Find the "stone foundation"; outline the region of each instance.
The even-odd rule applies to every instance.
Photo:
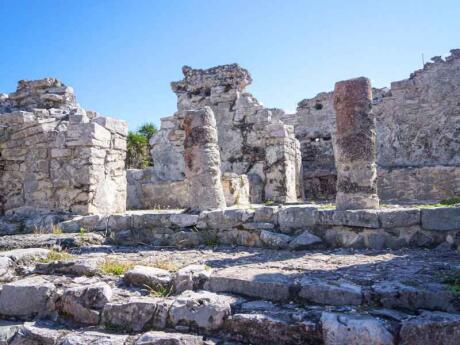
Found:
[[[193,247],[208,243],[278,249],[353,248],[383,249],[418,248],[460,249],[460,207],[434,208],[430,209],[408,208],[340,211],[329,209],[322,209],[315,205],[297,205],[295,206],[259,206],[252,208],[230,208],[225,210],[207,211],[197,215],[187,214],[180,211],[134,211],[123,214],[108,216],[93,216],[79,217],[59,223],[64,232],[78,232],[81,227],[89,230],[110,232],[112,240],[119,244],[149,244],[161,246]]]

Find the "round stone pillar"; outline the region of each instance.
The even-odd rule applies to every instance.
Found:
[[[194,210],[206,210],[222,208],[226,207],[225,199],[221,180],[220,159],[216,121],[212,109],[208,107],[201,108],[203,109],[187,111],[184,120],[183,125],[185,132],[184,150],[185,174],[187,180],[189,184],[189,201],[190,207]]]
[[[337,187],[336,206],[337,210],[360,209],[373,209],[379,206],[376,181],[376,143],[375,120],[371,113],[372,101],[372,92],[370,80],[363,77],[337,82],[334,91],[334,106],[336,113],[336,133],[334,143],[334,150],[337,173]]]

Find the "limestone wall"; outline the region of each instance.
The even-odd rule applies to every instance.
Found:
[[[1,97],[0,105],[0,214],[26,207],[51,211],[58,211],[82,214],[122,212],[126,209],[126,180],[125,165],[127,122],[99,116],[93,112],[85,110],[78,106],[72,89],[53,78],[34,81],[20,81],[16,92]]]
[[[178,111],[171,117],[162,119],[161,128],[158,134],[151,139],[153,161],[155,165],[153,169],[160,180],[176,181],[184,179],[183,147],[184,137],[183,122],[185,111],[193,109],[199,109],[207,106],[211,107],[215,115],[218,129],[218,140],[221,157],[221,168],[223,173],[228,172],[247,175],[250,183],[251,202],[260,202],[267,199],[291,202],[296,201],[300,194],[280,197],[275,193],[270,193],[277,188],[270,188],[272,178],[268,179],[266,174],[267,166],[273,164],[267,161],[266,152],[267,141],[278,134],[270,132],[269,124],[285,125],[279,120],[281,110],[264,108],[251,94],[244,92],[245,87],[252,81],[248,71],[235,64],[211,68],[206,70],[194,69],[187,66],[183,68],[184,80],[172,83],[172,88],[178,99],[177,103]],[[292,166],[300,166],[300,154],[294,154],[289,157],[297,160]],[[295,185],[300,185],[299,173],[292,178]],[[296,141],[291,129],[285,129],[291,139]],[[281,166],[277,171],[279,175],[283,175],[285,171]],[[284,176],[277,176],[277,181],[283,180]]]
[[[460,50],[452,50],[450,55],[444,60],[437,56],[421,70],[416,71],[408,79],[392,83],[390,89],[373,89],[373,112],[376,118],[377,144],[377,159],[379,174],[379,195],[384,200],[437,200],[458,194],[460,182],[460,102]],[[283,122],[294,126],[296,135],[301,144],[306,198],[334,198],[336,177],[332,147],[332,137],[335,131],[335,113],[332,106],[332,93],[322,93],[313,98],[300,101],[296,114],[286,114],[281,117]]]
[[[158,179],[157,175],[153,167],[144,169],[127,169],[127,209],[183,209],[192,207],[189,200],[189,186],[186,180],[168,181]],[[224,173],[222,176],[222,183],[226,204],[228,206],[249,204],[249,183],[246,175],[239,175],[232,173]]]

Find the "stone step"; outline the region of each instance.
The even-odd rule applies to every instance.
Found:
[[[431,251],[375,252],[361,251],[322,251],[298,253],[263,250],[244,252],[222,248],[213,251],[193,250],[153,250],[147,247],[124,247],[94,246],[75,249],[74,255],[64,259],[55,259],[56,251],[40,248],[19,249],[0,253],[0,262],[4,261],[6,267],[0,293],[0,319],[23,321],[42,319],[54,320],[45,330],[57,328],[58,333],[49,344],[58,344],[64,337],[59,326],[71,334],[62,345],[96,342],[100,342],[131,345],[144,333],[153,330],[204,337],[187,341],[214,341],[218,344],[233,342],[250,344],[453,344],[460,331],[459,294],[455,285],[446,284],[437,274],[458,272],[460,258]],[[108,260],[121,265],[117,260],[135,260],[139,264],[129,266],[124,274],[119,276],[111,274],[102,267]],[[163,268],[151,266],[154,258],[164,258]],[[177,259],[186,265],[182,268],[173,266]],[[191,264],[198,258],[209,264]],[[27,344],[27,340],[17,340],[15,344]],[[181,339],[169,342],[189,344]]]

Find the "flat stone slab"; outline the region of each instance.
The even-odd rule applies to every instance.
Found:
[[[422,209],[421,213],[422,228],[429,230],[460,230],[460,207],[446,207],[444,208]]]
[[[244,270],[235,266],[235,268],[229,268],[217,271],[210,276],[208,281],[205,285],[205,288],[215,292],[223,292],[234,293],[246,296],[277,301],[285,301],[290,299],[290,288],[294,285],[294,280],[285,275],[279,271],[256,269]]]

